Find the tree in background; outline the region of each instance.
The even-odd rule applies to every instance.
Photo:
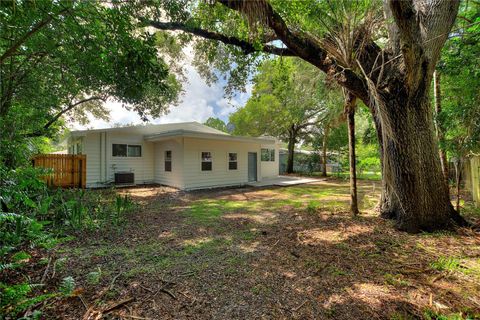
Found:
[[[324,20],[338,20],[336,13],[342,11],[368,10],[372,7],[382,8],[378,1],[302,1],[268,0],[249,1],[220,0],[212,2],[201,2],[181,9],[166,2],[155,6],[156,10],[139,12],[142,23],[161,30],[179,30],[214,41],[196,41],[197,61],[201,62],[203,71],[214,68],[221,71],[231,71],[227,80],[231,86],[244,84],[251,69],[261,54],[299,57],[332,77],[335,81],[368,106],[375,120],[382,161],[383,179],[381,217],[395,220],[397,228],[411,232],[449,228],[454,224],[465,225],[465,220],[456,212],[451,204],[441,169],[433,122],[433,116],[428,89],[442,48],[454,23],[458,11],[459,1],[428,2],[408,0],[402,1],[386,0],[383,7],[383,15],[374,19],[384,19],[383,29],[371,28],[369,23],[350,31],[357,34],[356,41],[350,43],[357,53],[354,60],[359,71],[350,68],[342,58],[343,47],[329,40],[329,26]],[[338,27],[344,27],[343,20]]]
[[[208,126],[215,129],[222,131],[228,133],[227,126],[224,121],[218,118],[213,117],[209,117],[204,123],[204,125]]]
[[[303,62],[287,58],[268,60],[262,63],[254,80],[254,86],[252,96],[245,105],[230,116],[230,121],[235,127],[234,134],[258,136],[267,134],[278,137],[288,143],[288,150],[287,173],[293,173],[294,151],[295,144],[306,137],[322,120],[327,110],[323,95],[325,91],[322,84],[323,78],[315,69]]]
[[[0,160],[11,167],[36,149],[35,145],[42,141],[44,136],[53,136],[61,126],[64,120],[74,120],[84,124],[91,116],[102,119],[108,119],[108,111],[102,104],[110,98],[120,101],[125,108],[136,111],[144,120],[149,116],[158,116],[166,112],[169,105],[175,102],[181,88],[165,63],[158,55],[156,37],[138,30],[127,7],[112,5],[106,6],[99,2],[32,1],[0,1],[0,3],[0,101]]]
[[[436,122],[439,135],[440,148],[452,161],[456,167],[455,184],[457,188],[456,196],[457,200],[456,209],[460,210],[460,196],[461,174],[463,164],[469,155],[480,152],[480,54],[480,4],[475,2],[461,3],[459,18],[456,23],[456,33],[449,38],[442,52],[442,57],[437,67],[435,87]],[[443,170],[448,172],[448,166]]]
[[[327,176],[327,157],[328,150],[338,150],[347,145],[347,135],[345,134],[347,130],[344,124],[345,120],[345,117],[343,113],[343,100],[340,91],[328,88],[324,97],[326,105],[325,111],[319,123],[311,131],[306,140],[307,143],[312,145],[315,150],[319,150],[321,154],[322,172],[323,177]]]

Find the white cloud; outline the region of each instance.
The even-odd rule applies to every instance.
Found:
[[[237,109],[238,106],[244,105],[250,96],[252,88],[251,84],[247,85],[246,92],[238,93],[233,99],[225,99],[223,88],[224,83],[215,83],[210,86],[201,77],[191,64],[191,50],[186,47],[185,52],[186,59],[185,64],[186,76],[187,82],[183,84],[184,93],[180,98],[181,102],[176,106],[172,106],[169,113],[158,118],[151,119],[151,123],[165,123],[194,121],[203,122],[210,117],[218,117],[228,122],[228,116]],[[114,101],[108,101],[105,105],[110,111],[110,121],[108,122],[91,118],[90,122],[86,127],[76,123],[71,124],[71,129],[100,128],[105,128],[110,127],[117,123],[126,124],[131,123],[138,124],[143,123],[139,116],[135,112],[126,110],[121,107],[121,103]]]
[[[223,88],[225,82],[213,83],[210,87],[192,65],[193,55],[193,48],[189,46],[184,49],[184,63],[187,82],[183,84],[184,93],[180,98],[180,103],[176,106],[170,107],[169,113],[158,118],[150,119],[152,123],[165,123],[194,121],[203,122],[210,117],[216,117],[228,122],[228,116],[240,106],[244,105],[251,95],[252,89],[252,84],[247,84],[245,92],[240,92],[234,97],[230,99],[225,99]],[[132,123],[139,124],[143,122],[135,111],[129,111],[122,108],[121,103],[114,101],[107,101],[105,105],[110,111],[110,121],[106,121],[90,118],[90,123],[85,126],[75,123],[70,124],[71,129],[102,128],[112,127],[115,123],[126,124]]]

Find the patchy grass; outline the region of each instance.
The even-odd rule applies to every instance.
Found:
[[[369,180],[380,181],[381,179],[381,172],[361,172],[363,173],[358,172],[357,175],[357,179],[362,180]],[[348,180],[350,176],[349,172],[345,171],[347,172],[339,172],[328,174],[330,175],[337,178],[345,180]],[[320,172],[315,172],[310,175],[321,177],[322,173]]]
[[[47,307],[47,318],[82,318],[85,312],[84,304],[97,310],[131,297],[136,299],[110,313],[112,317],[163,319],[245,319],[249,318],[290,319],[472,319],[480,317],[480,238],[470,231],[410,235],[394,230],[390,222],[378,218],[374,208],[378,200],[381,185],[374,181],[359,182],[359,197],[362,214],[354,219],[348,212],[349,191],[347,182],[333,179],[314,184],[257,189],[245,188],[182,193],[163,188],[126,189],[143,207],[138,213],[130,216],[123,233],[111,232],[99,233],[87,238],[80,237],[56,250],[53,261],[57,261],[55,276],[48,280],[55,284],[67,275],[73,277],[82,298],[59,299]]]
[[[438,259],[431,263],[431,268],[438,271],[448,271],[452,272],[461,270],[460,269],[460,260],[454,257],[443,257],[443,256],[438,258]]]

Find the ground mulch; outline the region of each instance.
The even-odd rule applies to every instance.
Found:
[[[54,319],[352,319],[421,319],[433,314],[480,315],[480,235],[472,230],[464,229],[453,232],[411,235],[396,231],[390,222],[379,218],[371,200],[378,197],[379,185],[368,181],[360,183],[360,197],[364,203],[361,216],[353,217],[346,211],[348,200],[348,184],[342,181],[327,180],[319,183],[293,187],[247,188],[213,190],[185,193],[168,187],[154,187],[123,189],[118,192],[130,194],[137,206],[122,227],[80,234],[72,241],[64,244],[53,253],[53,261],[63,261],[56,266],[55,275],[48,274],[47,279],[52,289],[66,276],[72,276],[76,281],[77,289],[72,297],[54,299],[44,306],[44,317]],[[97,283],[88,279],[91,272],[99,272],[101,276]]]

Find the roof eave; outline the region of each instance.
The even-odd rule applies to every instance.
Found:
[[[207,133],[185,130],[176,130],[159,134],[145,135],[144,140],[153,142],[158,141],[166,140],[177,137],[199,138],[203,139],[218,140],[234,141],[243,142],[251,142],[269,144],[273,144],[277,142],[276,139],[269,139],[253,137],[234,136],[221,134]]]

